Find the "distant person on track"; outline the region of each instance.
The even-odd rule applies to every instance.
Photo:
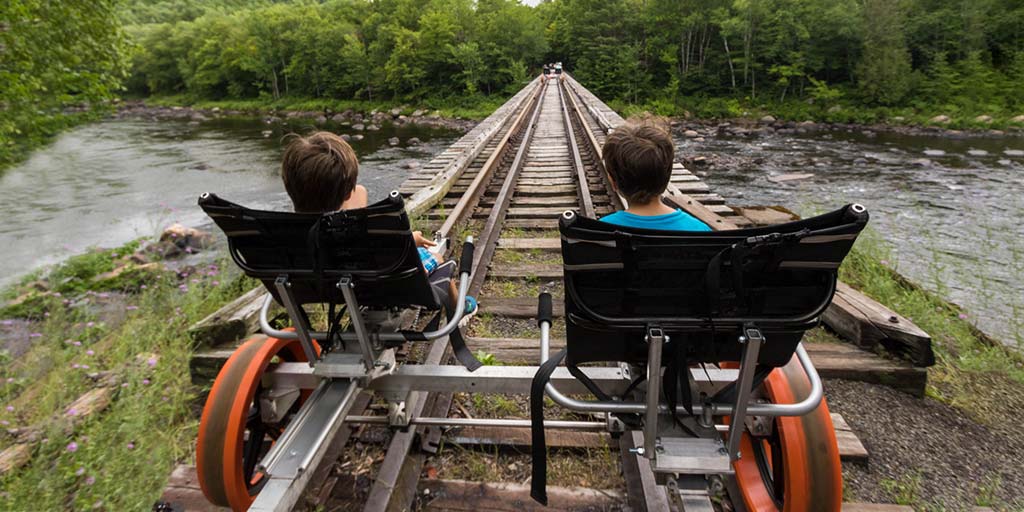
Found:
[[[283,155],[281,171],[284,186],[293,204],[294,210],[299,213],[327,213],[343,210],[365,208],[368,204],[368,190],[357,183],[359,162],[354,151],[348,143],[338,135],[328,132],[317,132],[305,137],[295,137],[287,146]],[[423,236],[420,231],[414,231],[413,236],[430,283],[441,301],[449,311],[454,311],[454,302],[459,294],[454,280],[456,261],[445,261],[441,252],[430,251],[437,243]],[[477,313],[477,304],[475,298],[467,296],[464,320]]]
[[[668,130],[652,119],[631,120],[614,130],[608,137],[603,147],[603,161],[613,189],[627,200],[628,206],[625,210],[612,213],[602,218],[603,222],[629,227],[663,230],[684,231],[710,231],[709,226],[682,210],[665,205],[660,199],[670,181],[674,159],[674,144]]]

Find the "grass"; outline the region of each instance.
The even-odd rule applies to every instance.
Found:
[[[920,501],[920,491],[921,477],[920,473],[909,473],[898,479],[884,479],[880,482],[883,489],[894,501],[897,505],[918,506]]]
[[[189,379],[188,364],[193,348],[185,329],[254,285],[249,279],[219,275],[219,264],[192,275],[163,274],[148,285],[129,290],[120,303],[113,301],[99,308],[100,296],[91,290],[73,292],[47,304],[44,314],[33,325],[38,335],[26,354],[0,368],[0,396],[4,409],[0,414],[6,428],[38,426],[44,433],[28,464],[0,479],[0,510],[62,510],[71,509],[142,510],[152,508],[175,461],[191,458],[197,421],[193,404],[197,394]],[[111,405],[85,419],[69,435],[47,420],[64,415],[69,404],[94,386],[90,373],[107,372],[117,378]],[[88,276],[106,267],[91,253],[73,258],[49,274],[88,282]],[[121,307],[124,319],[117,322],[106,322],[110,307]],[[0,449],[12,444],[12,438],[0,439]]]
[[[385,100],[373,101],[320,98],[284,97],[277,100],[269,99],[226,99],[216,100],[197,98],[186,95],[154,96],[143,98],[148,105],[168,107],[187,106],[199,109],[219,108],[223,110],[258,111],[321,111],[342,112],[349,109],[357,112],[388,111],[398,107],[403,115],[411,115],[414,111],[419,109],[438,114],[442,117],[481,120],[490,115],[508,99],[505,95],[498,94],[489,96],[478,95],[449,98],[428,98],[413,102]]]
[[[869,232],[860,238],[840,270],[840,279],[906,317],[931,335],[937,363],[929,369],[927,394],[968,413],[977,421],[991,425],[1015,420],[1014,408],[1024,405],[1024,356],[1021,352],[994,340],[976,328],[962,309],[905,279],[894,270],[896,264],[891,251],[873,233]],[[942,267],[936,267],[935,279],[940,290]]]

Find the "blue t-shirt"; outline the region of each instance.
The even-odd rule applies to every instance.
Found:
[[[621,226],[660,230],[687,231],[711,231],[710,227],[694,217],[677,208],[674,213],[652,216],[646,216],[638,215],[624,211],[619,211],[609,214],[599,220]]]

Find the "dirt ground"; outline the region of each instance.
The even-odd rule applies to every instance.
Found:
[[[844,464],[845,501],[912,504],[917,510],[967,510],[975,506],[986,506],[1001,510],[1024,510],[1024,426],[1015,413],[1024,399],[1019,390],[998,384],[994,378],[992,382],[974,383],[986,394],[998,393],[996,399],[987,401],[996,405],[985,409],[965,407],[970,413],[931,398],[919,399],[888,387],[832,379],[824,384],[831,411],[841,413],[870,452],[868,464]]]

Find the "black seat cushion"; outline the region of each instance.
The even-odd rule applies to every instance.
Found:
[[[365,208],[324,214],[307,214],[253,210],[222,199],[213,194],[205,194],[199,198],[199,205],[226,234],[232,258],[247,275],[261,280],[276,300],[281,301],[273,281],[280,276],[287,276],[298,303],[344,303],[344,298],[335,285],[343,276],[352,278],[360,305],[375,307],[421,306],[437,310],[441,307],[429,284],[412,237],[403,199],[393,192],[389,197]]]
[[[834,294],[838,268],[869,219],[866,211],[858,205],[849,205],[831,213],[791,223],[761,228],[710,232],[661,231],[623,227],[573,214],[563,215],[560,222],[564,268],[568,364],[602,361],[642,362],[648,353],[643,338],[647,326],[658,325],[671,337],[673,349],[685,350],[688,362],[738,361],[742,347],[736,340],[744,323],[754,322],[768,339],[758,362],[779,367],[790,359],[804,331],[814,326]]]

